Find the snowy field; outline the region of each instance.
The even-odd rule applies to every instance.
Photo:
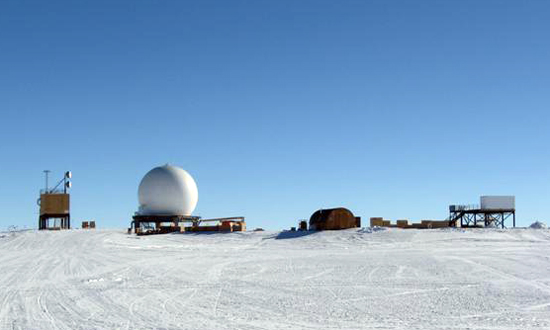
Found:
[[[88,231],[0,233],[0,329],[352,329],[550,329],[550,231],[526,229],[504,230],[404,230],[394,229],[372,232],[368,229],[334,232],[302,233],[254,232],[222,234],[173,234],[143,237],[130,236],[121,231]]]

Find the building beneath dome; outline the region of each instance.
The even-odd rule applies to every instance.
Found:
[[[312,214],[309,221],[309,230],[337,230],[353,228],[357,228],[361,226],[361,217],[355,217],[353,213],[349,210],[345,208],[341,207],[340,208],[326,209],[321,209]]]

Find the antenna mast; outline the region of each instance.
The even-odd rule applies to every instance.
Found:
[[[47,195],[48,191],[48,183],[49,173],[52,171],[48,170],[44,170],[43,172],[45,173],[45,192]]]

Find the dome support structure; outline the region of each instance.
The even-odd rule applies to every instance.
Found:
[[[198,216],[164,215],[134,215],[131,226],[128,230],[129,235],[133,230],[136,235],[149,235],[170,233],[177,232],[222,232],[245,231],[246,227],[245,218],[241,216],[237,217],[231,217],[204,219]],[[213,225],[201,226],[201,223],[214,223]],[[186,224],[192,224],[187,227]]]
[[[193,227],[198,225],[201,221],[201,216],[166,215],[134,215],[129,232],[133,229],[135,234],[139,235],[150,234],[160,234],[174,232],[179,232],[181,227],[183,227],[185,223],[191,223]]]

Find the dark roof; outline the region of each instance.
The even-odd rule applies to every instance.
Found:
[[[340,208],[323,209],[317,210],[319,211],[314,212],[310,218],[310,224],[312,223],[323,222],[327,220],[329,216],[333,213],[340,213],[347,214],[352,217],[354,217],[353,213],[348,209],[347,208],[339,207]]]

